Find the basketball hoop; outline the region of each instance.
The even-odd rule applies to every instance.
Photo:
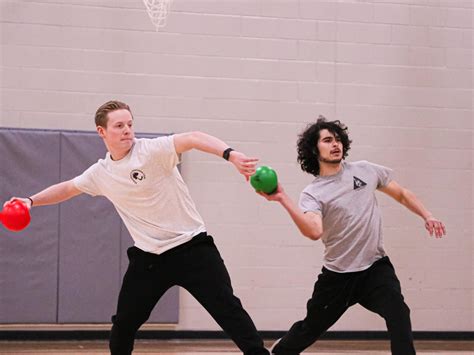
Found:
[[[170,10],[170,5],[173,0],[143,0],[149,16],[157,31],[166,25],[166,21]]]

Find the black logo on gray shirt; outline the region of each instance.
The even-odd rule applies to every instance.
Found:
[[[145,175],[141,170],[135,169],[131,171],[130,176],[130,177],[135,184],[137,184],[145,179]]]
[[[360,179],[354,176],[353,175],[354,190],[361,188],[367,185],[367,183],[366,183]]]

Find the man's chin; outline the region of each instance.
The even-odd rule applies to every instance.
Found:
[[[322,159],[321,161],[328,164],[340,164],[342,162],[342,158],[338,158],[340,159]]]

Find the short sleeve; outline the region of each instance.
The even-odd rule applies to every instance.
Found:
[[[369,165],[373,170],[376,174],[377,178],[377,188],[380,188],[388,185],[393,179],[393,170],[387,167],[380,165],[368,162]]]
[[[172,170],[180,161],[179,155],[176,152],[174,144],[174,135],[151,139],[147,139],[145,144],[147,152],[150,156],[151,159],[159,164],[166,170]]]
[[[96,183],[94,178],[97,174],[98,163],[91,166],[80,175],[74,178],[73,182],[76,188],[83,192],[93,196],[102,195]]]
[[[309,212],[314,212],[319,214],[322,215],[322,205],[320,201],[318,200],[312,195],[309,192],[303,191],[300,196],[299,202],[299,206],[303,211],[304,213]]]

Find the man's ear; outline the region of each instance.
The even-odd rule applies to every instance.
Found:
[[[96,129],[98,133],[98,135],[102,138],[106,137],[105,136],[105,128],[101,126],[97,126]]]

